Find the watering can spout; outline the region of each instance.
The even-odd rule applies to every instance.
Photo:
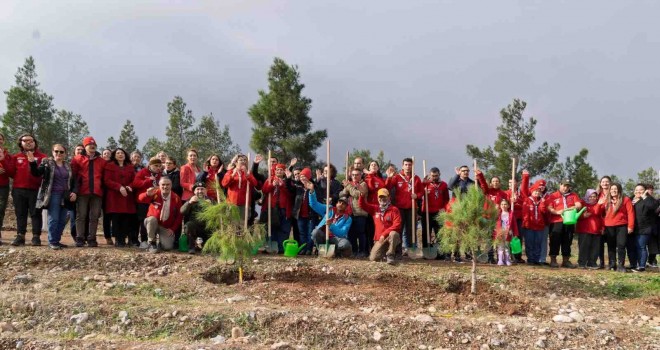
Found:
[[[585,207],[584,207],[579,211],[577,212],[576,217],[579,218],[587,208]]]
[[[302,244],[298,249],[297,252],[298,253],[305,247],[307,243]]]

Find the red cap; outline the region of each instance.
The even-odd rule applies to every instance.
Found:
[[[286,168],[286,166],[284,164],[280,163],[279,163],[275,165],[275,169],[281,169],[285,170]]]
[[[83,146],[85,146],[85,147],[90,144],[97,145],[96,142],[94,138],[90,136],[83,138]]]
[[[309,180],[313,179],[312,178],[312,172],[310,168],[303,168],[305,169],[301,170],[300,175],[306,176],[305,177]]]

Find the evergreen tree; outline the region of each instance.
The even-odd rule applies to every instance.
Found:
[[[510,178],[512,165],[511,161],[512,157],[517,159],[518,169],[527,169],[534,176],[542,176],[550,172],[557,163],[559,144],[549,145],[546,141],[534,151],[529,151],[536,140],[535,127],[538,121],[531,116],[528,120],[522,117],[527,103],[518,99],[514,99],[513,103],[500,111],[501,125],[497,127],[498,136],[493,146],[480,149],[474,145],[466,145],[467,154],[478,161],[479,166],[487,178],[497,175],[505,185]]]
[[[143,159],[148,163],[149,159],[155,156],[158,152],[163,151],[164,143],[156,137],[150,137],[146,142],[142,149]]]
[[[484,205],[487,199],[480,189],[476,186],[469,186],[467,194],[456,196],[456,200],[451,207],[451,211],[441,213],[437,219],[443,225],[441,229],[438,233],[438,240],[440,241],[441,251],[454,252],[458,250],[462,255],[468,252],[473,255],[471,282],[472,280],[471,293],[476,295],[476,262],[477,252],[483,248],[488,248],[492,241],[492,234],[495,228],[498,213],[495,205]]]
[[[120,147],[124,149],[127,152],[132,152],[138,149],[138,145],[139,139],[135,132],[134,127],[130,120],[126,120],[126,122],[123,127],[120,133],[118,141]]]
[[[6,96],[7,111],[2,117],[2,131],[6,138],[6,146],[16,152],[15,140],[24,133],[32,134],[38,141],[41,149],[47,149],[61,137],[62,131],[59,125],[55,123],[55,109],[52,102],[53,97],[44,92],[39,88],[40,84],[37,80],[37,75],[34,60],[30,55],[26,60],[23,66],[19,68],[15,76],[15,85],[5,92]]]
[[[299,82],[300,76],[297,66],[290,66],[280,58],[276,58],[268,73],[269,91],[259,90],[259,100],[249,109],[248,113],[253,123],[250,147],[262,154],[267,154],[269,149],[278,159],[285,160],[295,158],[302,164],[313,164],[316,158],[315,153],[327,136],[327,130],[312,131],[312,120],[308,115],[311,108],[312,99],[302,96],[302,91],[305,85]]]
[[[578,154],[572,157],[567,157],[565,163],[558,163],[548,176],[548,188],[558,188],[558,185],[562,179],[569,179],[573,185],[571,190],[580,196],[585,194],[587,189],[592,188],[597,185],[599,179],[597,174],[593,167],[587,162],[588,149],[582,148]]]
[[[108,138],[106,142],[106,146],[105,149],[114,150],[118,147],[118,145],[115,139],[112,136]],[[129,152],[128,150],[127,152]]]
[[[79,114],[74,114],[73,112],[65,110],[58,110],[55,118],[56,124],[60,126],[62,133],[58,138],[58,142],[62,143],[71,154],[75,146],[82,143],[83,138],[90,134],[89,129],[87,124]]]
[[[228,126],[221,127],[218,121],[211,115],[201,117],[198,127],[195,130],[192,145],[198,152],[200,160],[206,160],[210,155],[215,154],[219,155],[223,162],[228,162],[236,154],[240,152],[240,147],[232,141]]]
[[[164,145],[164,149],[167,154],[172,156],[179,161],[186,159],[186,153],[192,142],[194,130],[193,128],[195,121],[191,110],[186,109],[187,105],[180,96],[176,96],[173,101],[168,103],[169,123],[166,130],[166,141]]]

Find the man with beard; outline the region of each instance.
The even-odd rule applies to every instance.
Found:
[[[391,204],[389,191],[385,188],[378,190],[378,205],[369,204],[364,196],[359,196],[359,205],[373,217],[375,226],[374,245],[370,252],[369,261],[380,261],[385,254],[387,263],[391,265],[395,263],[394,257],[395,257],[396,248],[400,243],[400,233],[402,225],[402,219],[398,209]]]

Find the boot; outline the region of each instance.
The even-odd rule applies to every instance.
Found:
[[[526,262],[522,257],[522,253],[518,253],[518,254],[513,255],[517,264],[524,264]]]
[[[511,266],[512,264],[511,259],[511,255],[508,249],[505,249],[504,254],[504,261],[507,266]]]
[[[570,259],[570,257],[568,256],[563,256],[562,258],[562,262],[561,267],[566,268],[575,268],[576,266],[569,261]]]
[[[21,246],[25,245],[25,236],[22,234],[17,234],[17,235],[10,245],[15,246]]]
[[[557,262],[557,257],[555,256],[550,256],[551,260],[550,265],[551,268],[558,268],[559,266]]]
[[[618,266],[616,270],[617,272],[621,272],[625,273],[627,271],[625,267],[625,254],[624,256],[619,258]]]
[[[504,251],[502,248],[498,248],[497,252],[498,258],[497,266],[503,266],[505,265],[504,260]]]
[[[32,246],[41,246],[41,242],[40,237],[39,235],[33,235],[31,242]]]

